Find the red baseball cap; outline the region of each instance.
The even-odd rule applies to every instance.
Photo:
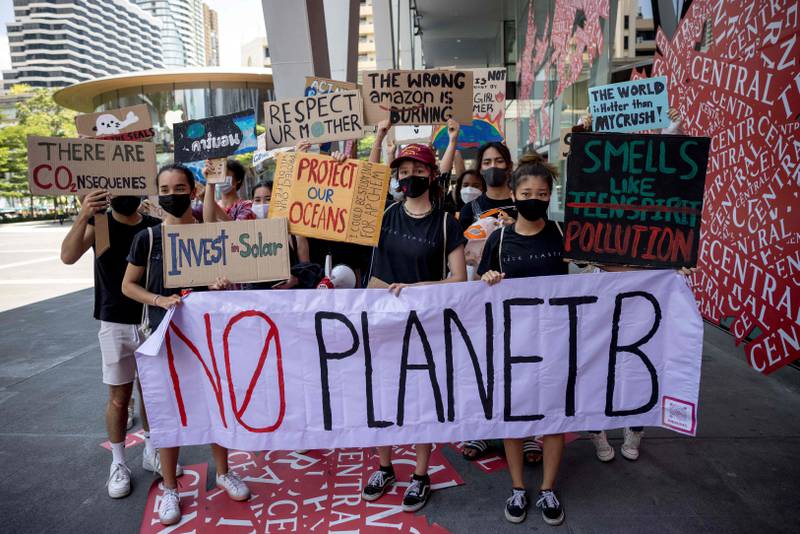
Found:
[[[390,166],[392,168],[396,168],[405,160],[414,160],[428,165],[435,170],[436,166],[436,157],[434,152],[430,146],[423,144],[410,144],[402,148],[396,159],[393,160]]]

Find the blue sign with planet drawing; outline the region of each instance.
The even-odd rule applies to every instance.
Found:
[[[502,142],[504,137],[496,126],[485,120],[473,118],[472,125],[462,125],[459,133],[457,147],[460,150],[472,148],[476,148],[487,142]],[[433,146],[438,150],[443,150],[447,147],[449,140],[447,128],[441,128],[436,134],[433,141]]]
[[[223,158],[233,155],[256,151],[257,146],[256,125],[256,116],[254,110],[248,110],[226,115],[205,118],[178,123],[173,126],[174,138],[174,160],[178,163],[185,163],[202,161],[209,159]]]

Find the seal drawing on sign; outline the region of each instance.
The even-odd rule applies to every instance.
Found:
[[[102,114],[97,117],[96,124],[93,128],[97,133],[97,135],[109,135],[121,133],[121,130],[132,124],[138,122],[139,118],[133,111],[129,111],[124,120],[119,120],[112,114]]]

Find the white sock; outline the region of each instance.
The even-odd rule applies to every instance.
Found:
[[[145,432],[144,435],[144,445],[145,453],[148,454],[152,454],[153,452],[153,447],[150,439],[150,435],[149,432]]]
[[[119,443],[111,443],[111,449],[112,453],[113,463],[125,464],[125,456],[124,452],[125,448],[125,442],[121,442]]]

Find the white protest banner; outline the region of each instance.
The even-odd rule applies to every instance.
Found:
[[[154,446],[167,447],[215,442],[237,450],[329,448],[501,438],[633,426],[661,426],[692,435],[696,431],[703,325],[685,278],[674,271],[634,271],[506,280],[491,288],[479,281],[405,288],[397,298],[384,289],[273,291],[267,299],[260,291],[191,293],[136,353]]]
[[[53,195],[84,194],[94,190],[103,189],[118,195],[148,195],[157,194],[155,144],[149,143],[51,137],[27,136],[28,180],[31,193],[37,195]]]
[[[590,112],[592,116],[592,127],[594,132],[635,132],[666,127],[669,123],[668,113],[669,107],[666,76],[650,78],[589,88]]]
[[[211,285],[219,277],[224,277],[233,283],[285,280],[290,276],[287,220],[282,218],[197,224],[164,225],[163,254],[163,267],[164,287],[176,288]]]

